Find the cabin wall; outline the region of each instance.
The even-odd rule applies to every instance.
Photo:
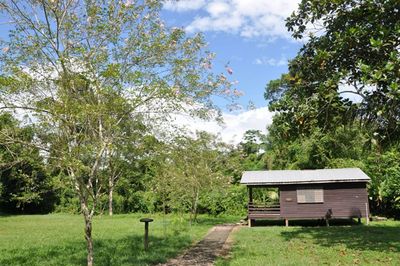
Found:
[[[297,185],[288,185],[280,186],[280,214],[281,218],[324,218],[326,214],[330,208],[332,212],[332,218],[359,217],[366,217],[366,202],[368,205],[368,194],[366,188],[366,183],[333,183],[329,184],[319,184]],[[297,188],[323,188],[324,192],[324,203],[297,203]]]

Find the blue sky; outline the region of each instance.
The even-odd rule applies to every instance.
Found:
[[[226,72],[224,65],[229,62],[234,72],[230,78],[239,82],[236,88],[245,93],[238,101],[245,111],[250,101],[254,103],[256,107],[263,107],[267,104],[263,96],[265,86],[270,80],[278,78],[287,71],[287,61],[295,56],[302,44],[292,39],[286,29],[284,19],[297,8],[299,0],[181,0],[167,2],[162,11],[162,16],[170,27],[184,27],[190,35],[201,31],[205,36],[209,50],[216,53],[217,57],[213,65],[215,73]],[[0,38],[7,38],[9,25],[1,23]],[[217,103],[223,110],[226,103],[216,98]],[[4,22],[1,18],[0,22]]]
[[[292,39],[285,26],[285,20],[297,7],[300,0],[181,0],[177,2],[166,2],[162,14],[168,25],[185,28],[190,35],[202,31],[209,45],[208,49],[217,54],[214,70],[218,73],[224,70],[225,65],[228,61],[234,72],[231,78],[239,81],[237,88],[245,93],[238,101],[243,107],[242,111],[229,112],[225,109],[223,103],[217,102],[223,111],[225,125],[221,127],[214,122],[194,121],[179,121],[193,131],[198,130],[204,130],[220,135],[223,141],[234,144],[240,143],[246,130],[256,129],[266,133],[268,126],[272,123],[273,115],[268,109],[267,104],[263,96],[266,84],[271,80],[278,78],[287,71],[287,62],[296,55],[302,44]],[[257,107],[252,110],[246,110],[250,100]]]
[[[235,73],[230,78],[239,81],[238,89],[244,92],[244,96],[239,99],[239,103],[245,108],[251,100],[257,107],[267,106],[263,96],[265,86],[270,80],[278,78],[287,71],[287,61],[295,56],[302,44],[292,39],[286,30],[284,20],[297,6],[298,0],[281,0],[277,1],[267,0],[182,0],[178,2],[167,2],[163,12],[163,16],[169,26],[183,27],[191,34],[198,32],[203,32],[209,45],[208,49],[218,54],[214,66],[216,72],[224,71],[224,65],[228,62]]]
[[[225,123],[223,127],[212,121],[186,120],[182,118],[178,123],[186,126],[193,131],[198,130],[204,130],[220,135],[223,141],[236,144],[240,141],[245,131],[251,129],[256,129],[266,132],[268,127],[272,122],[273,113],[268,111],[267,104],[263,96],[265,87],[270,80],[278,78],[287,71],[287,63],[289,59],[293,58],[301,47],[301,43],[293,40],[286,29],[284,20],[296,9],[300,0],[180,0],[167,2],[162,11],[162,16],[170,27],[180,27],[185,28],[188,34],[203,33],[208,44],[207,49],[217,54],[213,67],[216,73],[224,72],[232,81],[238,80],[237,89],[245,94],[237,101],[244,109],[234,112],[228,112],[225,107],[226,103],[216,99],[218,104],[223,111],[223,116]],[[6,38],[9,28],[7,24],[1,23],[0,38]],[[228,62],[234,73],[230,75],[226,73],[225,66]],[[252,110],[246,110],[250,101],[257,107]]]

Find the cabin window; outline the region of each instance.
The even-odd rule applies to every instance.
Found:
[[[312,189],[297,189],[297,202],[300,203],[323,203],[324,201],[324,196],[323,189],[321,188],[314,188]]]

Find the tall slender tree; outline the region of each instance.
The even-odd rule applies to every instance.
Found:
[[[166,27],[159,15],[163,1],[148,0],[144,1],[44,0],[36,1],[0,0],[1,15],[11,23],[9,38],[1,42],[2,49],[0,65],[1,82],[0,101],[2,109],[17,109],[30,114],[41,133],[35,138],[36,144],[54,165],[67,175],[66,181],[74,187],[79,198],[81,211],[84,217],[87,248],[87,265],[93,265],[94,252],[92,234],[92,220],[96,211],[99,197],[105,192],[109,182],[101,173],[109,164],[110,156],[117,143],[128,136],[122,121],[140,119],[148,122],[174,111],[181,111],[190,106],[190,112],[205,116],[209,108],[213,107],[210,96],[214,94],[223,93],[230,82],[223,76],[213,76],[208,69],[213,55],[204,51],[205,42],[199,34],[188,38],[182,29]]]
[[[225,155],[223,149],[227,150],[226,145],[218,141],[217,137],[205,132],[197,132],[196,138],[192,138],[187,136],[182,136],[175,139],[169,147],[170,150],[167,155],[163,155],[163,162],[158,166],[154,182],[154,191],[162,201],[165,209],[166,205],[176,210],[189,210],[190,214],[190,222],[195,221],[197,217],[199,202],[202,195],[216,188],[221,188],[229,184],[230,180],[229,176],[224,173],[225,168],[222,165]]]

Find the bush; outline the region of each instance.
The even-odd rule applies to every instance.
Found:
[[[199,210],[203,213],[208,213],[214,215],[222,214],[233,215],[245,215],[247,208],[247,191],[246,186],[240,185],[231,185],[226,188],[217,189],[203,195],[200,199],[199,206]]]
[[[398,148],[394,148],[381,154],[374,154],[369,157],[366,164],[366,170],[371,178],[370,189],[370,195],[373,201],[373,210],[379,213],[400,218],[400,160],[399,162],[400,153]]]

